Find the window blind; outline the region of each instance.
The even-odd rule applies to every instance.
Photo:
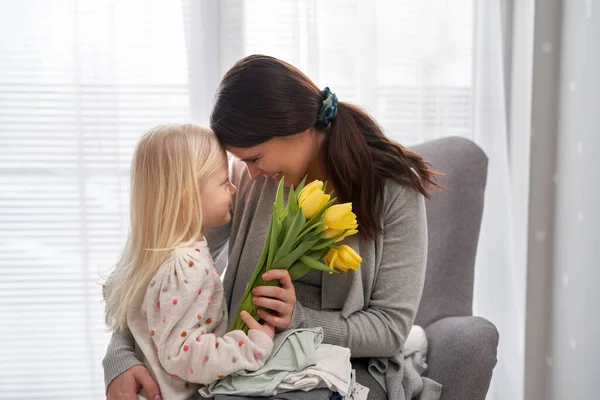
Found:
[[[0,2],[0,287],[0,399],[105,399],[101,361],[109,338],[104,325],[100,282],[119,257],[127,231],[129,165],[135,142],[144,131],[157,124],[188,121],[190,116],[187,65],[181,3],[169,1],[38,1]]]

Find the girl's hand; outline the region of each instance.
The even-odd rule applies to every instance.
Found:
[[[290,276],[288,270],[278,269],[274,269],[263,274],[262,278],[264,281],[279,280],[281,286],[260,286],[253,289],[253,303],[261,307],[271,310],[271,312],[265,310],[259,309],[258,314],[264,321],[281,330],[289,328],[296,303],[296,299],[295,290]]]
[[[266,322],[262,325],[258,322],[246,311],[242,311],[240,315],[243,321],[245,322],[249,329],[259,330],[268,335],[272,340],[274,337],[274,328],[270,323]]]

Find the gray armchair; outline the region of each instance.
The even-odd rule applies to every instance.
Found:
[[[423,295],[415,323],[425,328],[429,344],[427,376],[443,385],[442,400],[474,400],[485,399],[495,365],[499,335],[494,325],[483,318],[472,316],[474,266],[483,208],[488,159],[479,147],[467,139],[456,137],[449,137],[421,144],[412,148],[432,164],[433,168],[447,175],[438,177],[438,182],[446,189],[433,191],[433,201],[427,201],[427,214],[429,235],[428,264]]]

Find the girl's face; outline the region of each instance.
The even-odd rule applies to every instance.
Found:
[[[273,138],[261,144],[247,148],[226,146],[226,150],[239,159],[245,162],[251,179],[255,180],[262,176],[279,181],[283,176],[285,186],[297,186],[310,169],[315,166],[318,156],[322,135],[308,130],[295,135]]]
[[[205,228],[222,225],[229,223],[231,217],[230,213],[232,202],[232,197],[236,192],[236,188],[229,180],[227,159],[224,156],[224,161],[220,167],[210,176],[206,179],[201,188],[201,199],[203,215],[203,228]]]

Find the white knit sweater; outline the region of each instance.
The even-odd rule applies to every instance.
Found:
[[[256,370],[262,367],[272,350],[273,342],[265,333],[251,329],[247,335],[242,331],[227,332],[227,307],[222,283],[213,263],[205,240],[186,247],[176,249],[169,254],[150,283],[144,295],[140,297],[128,315],[128,326],[136,342],[136,352],[158,382],[163,399],[187,399],[195,395],[202,384],[208,384],[238,370]]]

